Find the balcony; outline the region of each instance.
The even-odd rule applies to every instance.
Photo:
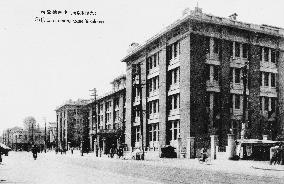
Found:
[[[151,79],[150,75],[151,77],[152,75],[157,73],[158,75],[159,73],[159,67],[157,66],[153,68],[148,70],[148,75]]]
[[[179,83],[175,83],[175,84],[170,85],[168,92],[168,96],[169,95],[175,94],[180,92],[180,88]]]
[[[180,66],[179,56],[176,57],[171,59],[168,63],[168,70],[171,70],[172,69]]]
[[[149,93],[149,97],[147,98],[150,98],[155,97],[159,95],[159,90],[153,90],[155,91],[150,91]]]
[[[158,119],[159,117],[159,113],[151,113],[150,115],[149,113],[149,118],[150,120],[154,119]]]
[[[231,58],[230,63],[230,67],[236,68],[240,68],[244,67],[246,62],[248,62],[248,59],[246,58],[234,57],[236,58]]]
[[[151,113],[150,115],[149,113],[148,122],[149,124],[156,123],[158,123],[160,119],[159,120],[160,116],[159,118],[159,113]]]
[[[277,97],[277,92],[276,87],[262,86],[260,86],[260,96],[276,97]]]
[[[206,54],[206,64],[215,65],[220,65],[220,62],[218,54],[215,53],[211,54],[207,53],[209,54]]]
[[[178,107],[177,109],[173,109],[169,111],[168,120],[171,120],[180,119],[180,111]]]
[[[208,80],[206,82],[207,91],[217,92],[221,92],[220,91],[219,81],[213,80],[212,81]]]
[[[230,86],[230,93],[237,94],[243,94],[244,90],[244,87],[242,82],[240,83],[232,83],[231,81]],[[248,85],[246,89],[246,94],[249,95]]]
[[[272,62],[262,61],[260,63],[260,71],[274,73],[278,73],[276,64]]]

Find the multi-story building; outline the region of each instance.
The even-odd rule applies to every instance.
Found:
[[[57,148],[61,149],[62,150],[68,150],[70,146],[75,147],[80,147],[85,146],[83,147],[88,148],[89,144],[88,135],[88,119],[87,121],[88,114],[87,116],[88,111],[86,105],[90,102],[87,100],[82,100],[78,99],[80,100],[74,101],[70,100],[65,103],[59,107],[56,108],[56,113],[57,117],[56,120],[56,124],[57,130],[54,132],[57,132]]]
[[[210,134],[219,135],[220,145],[225,145],[227,133],[233,133],[239,137],[258,138],[263,134],[269,134],[274,139],[284,129],[284,79],[284,69],[284,57],[283,53],[284,45],[283,36],[284,30],[273,26],[249,24],[236,20],[236,15],[226,18],[219,17],[203,13],[199,7],[192,11],[185,11],[183,17],[169,26],[164,30],[141,45],[136,43],[132,44],[127,56],[121,60],[127,64],[126,85],[126,136],[126,144],[130,147],[141,147],[143,142],[144,147],[155,148],[166,145],[171,145],[179,149],[186,149],[189,154],[194,147],[205,147]]]
[[[23,150],[28,151],[31,147],[32,143],[33,144],[37,145],[40,149],[43,149],[45,144],[44,139],[45,138],[44,129],[40,128],[39,125],[37,125],[32,132],[32,134],[27,130],[20,127],[16,127],[10,128],[5,131],[3,135],[3,143],[10,147],[12,149],[17,151],[18,150]]]
[[[52,149],[56,147],[57,129],[57,123],[55,122],[49,122],[48,125],[47,135],[48,141],[47,139],[48,143],[48,148],[52,148]]]
[[[111,83],[114,90],[106,94],[95,99],[92,103],[88,104],[89,109],[90,141],[90,145],[92,150],[101,150],[103,154],[107,154],[112,146],[117,147],[125,142],[124,138],[125,112],[126,112],[125,105],[125,90],[126,76],[122,75],[114,79]]]

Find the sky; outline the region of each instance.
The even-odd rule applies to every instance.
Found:
[[[127,53],[128,46],[133,42],[142,43],[182,16],[182,11],[186,8],[194,9],[197,4],[206,13],[210,13],[217,16],[226,17],[234,13],[238,14],[238,20],[250,23],[271,25],[284,28],[284,14],[283,7],[284,3],[280,0],[267,1],[261,0],[158,0],[79,0],[0,0],[0,134],[4,129],[16,126],[23,126],[23,119],[28,116],[34,116],[39,124],[43,125],[44,119],[48,122],[54,122],[56,119],[55,108],[68,99],[90,99],[90,89],[96,88],[99,96],[111,90],[110,82],[116,77],[126,72],[126,65],[120,61]],[[79,24],[57,23],[40,23],[35,21],[36,17],[45,17],[40,11],[58,10],[70,12],[77,11],[94,11],[97,15],[89,17],[103,20],[104,24]],[[59,19],[60,15],[49,15],[50,18]],[[79,19],[80,15],[71,17]]]

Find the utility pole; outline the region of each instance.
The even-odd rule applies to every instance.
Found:
[[[94,97],[93,102],[94,102],[94,106],[95,110],[93,111],[93,108],[91,104],[91,108],[90,108],[92,112],[91,114],[92,114],[91,120],[92,122],[91,128],[92,130],[92,134],[93,132],[94,122],[95,124],[95,136],[91,135],[96,138],[95,139],[96,144],[93,144],[93,141],[91,144],[95,147],[94,150],[96,154],[97,158],[98,156],[98,149],[97,151],[98,147],[97,149],[98,145],[97,147],[98,142],[97,129],[97,124],[96,117],[97,119],[96,112],[96,106],[97,92],[96,88],[94,88],[91,90],[89,91],[93,91],[92,92],[91,96]],[[92,113],[94,112],[94,114]]]
[[[246,93],[247,89],[248,73],[247,74],[248,66],[248,62],[245,62],[245,66],[242,67],[243,75],[243,84],[244,88],[243,93],[243,114],[242,118],[241,135],[241,139],[244,139],[245,134],[246,130],[246,118],[247,102],[247,95]]]
[[[47,147],[46,142],[46,118],[44,118],[45,124],[45,130],[44,143],[44,150],[46,154],[46,145]]]
[[[32,121],[32,144],[34,144],[34,123]]]
[[[141,138],[141,144],[142,152],[142,156],[141,160],[144,160],[145,153],[144,150],[144,137],[143,133],[144,135],[143,122],[143,111],[142,107],[143,109],[142,100],[142,84],[141,75],[142,77],[141,72],[141,65],[143,64],[134,64],[136,65],[132,65],[134,66],[134,70],[135,78],[136,79],[136,76],[140,77],[139,78],[138,83],[137,85],[136,80],[135,80],[135,87],[137,87],[139,92],[140,98],[139,112],[140,116],[140,122]]]

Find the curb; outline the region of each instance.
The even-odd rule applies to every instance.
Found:
[[[283,169],[271,168],[267,168],[261,167],[251,166],[251,168],[256,169],[264,170],[275,171],[284,171],[284,167]]]

